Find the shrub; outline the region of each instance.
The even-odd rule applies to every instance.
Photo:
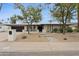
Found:
[[[72,28],[68,27],[66,30],[68,31],[66,32],[73,32]]]
[[[54,27],[53,32],[57,32],[58,30],[59,29],[55,28]]]
[[[24,36],[23,35],[22,39],[26,39],[28,37]]]
[[[73,31],[78,32],[79,32],[79,29],[76,29]]]
[[[63,33],[63,29],[61,27],[59,30],[60,33]]]
[[[77,29],[77,32],[79,32],[79,29]]]

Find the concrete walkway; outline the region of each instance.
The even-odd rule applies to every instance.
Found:
[[[60,42],[0,42],[0,55],[79,55],[79,42],[62,42],[64,43]]]

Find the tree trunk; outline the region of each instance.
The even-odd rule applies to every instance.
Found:
[[[51,23],[50,25],[50,33],[51,31]]]
[[[63,33],[65,36],[65,24],[63,22]]]
[[[67,19],[69,18],[67,18],[69,10],[67,7],[67,12],[64,20],[64,16],[63,19],[63,33],[65,36],[66,31],[66,27]]]
[[[30,25],[31,27],[31,32],[32,30],[32,21]]]
[[[30,34],[29,27],[29,21],[28,24],[27,28],[28,34]]]
[[[62,17],[63,25],[62,23],[63,34],[65,34],[65,28],[64,17],[64,10],[61,11],[62,15]]]
[[[78,22],[77,26],[79,29],[79,2],[77,5],[77,12]]]

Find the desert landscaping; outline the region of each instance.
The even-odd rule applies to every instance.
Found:
[[[31,33],[29,34],[21,32],[16,32],[16,40],[12,42],[79,42],[79,33],[67,33],[64,35],[61,33]],[[0,35],[0,42],[8,42],[8,32],[1,32]],[[68,40],[64,40],[65,36],[67,39]]]
[[[73,3],[52,3],[48,4],[44,3],[39,3],[41,4],[37,3],[38,4],[34,3],[33,4],[31,3],[13,3],[9,4],[9,3],[4,4],[6,3],[1,3],[0,6],[0,55],[22,55],[20,56],[25,55],[25,56],[28,55],[43,55],[41,56],[45,55],[49,56],[50,55],[79,55],[79,4]]]

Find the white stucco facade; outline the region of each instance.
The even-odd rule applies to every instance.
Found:
[[[5,26],[7,25],[0,24],[0,32],[4,32],[9,30],[10,28],[10,26]]]

